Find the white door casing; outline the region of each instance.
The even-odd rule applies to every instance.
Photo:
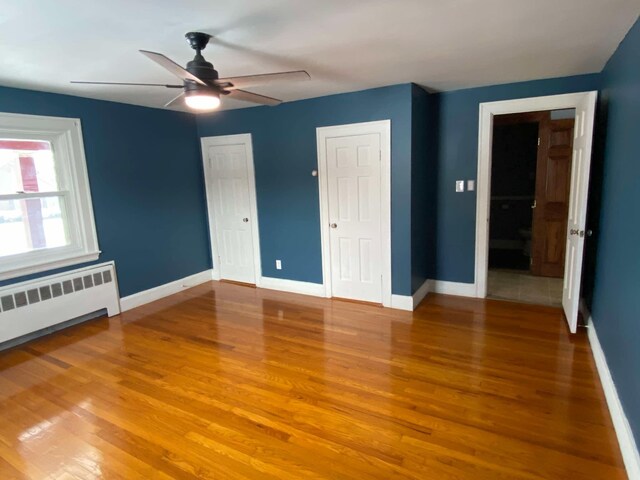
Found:
[[[593,130],[597,92],[586,92],[481,103],[479,110],[479,134],[476,221],[476,254],[475,277],[476,297],[485,298],[488,267],[489,214],[491,181],[491,162],[493,119],[495,115],[563,109],[576,109],[576,121],[575,132],[580,133],[580,138],[574,139],[573,156],[575,162],[578,149],[582,150],[578,162],[579,167],[572,166],[572,181],[570,197],[570,217],[566,234],[570,235],[571,229],[584,231],[586,218],[589,170],[592,147]],[[579,235],[573,240],[575,249],[573,255],[570,254],[570,245],[568,242],[564,278],[563,305],[571,333],[576,331],[582,265],[584,238]],[[571,208],[577,221],[572,225]]]
[[[386,121],[317,128],[323,270],[325,295],[391,305],[390,174],[390,121]]]
[[[258,282],[261,276],[259,242],[256,198],[252,147],[250,134],[201,138],[207,197],[214,277],[216,278],[254,284]]]
[[[591,95],[584,97],[576,109],[574,131],[574,139],[573,156],[571,169],[570,194],[567,230],[567,239],[565,261],[565,269],[562,304],[571,332],[576,333],[580,296],[580,282],[582,274],[582,264],[586,226],[586,220],[589,180],[594,121],[596,104],[596,96],[595,92]]]

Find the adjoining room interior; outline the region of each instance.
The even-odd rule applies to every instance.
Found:
[[[564,276],[566,224],[569,204],[573,130],[575,121],[575,109],[499,115],[494,118],[491,173],[491,203],[489,252],[488,297],[555,306],[562,306],[562,280]]]
[[[0,479],[261,479],[640,480],[640,333],[639,190],[640,166],[640,4],[634,0],[578,0],[525,2],[421,1],[319,2],[238,0],[234,2],[96,2],[82,8],[77,3],[33,0],[3,6],[0,36]]]

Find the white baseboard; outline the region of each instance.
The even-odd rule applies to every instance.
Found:
[[[269,277],[261,277],[258,281],[256,287],[261,288],[282,291],[301,294],[321,297],[325,297],[325,288],[323,284],[314,283]]]
[[[603,387],[607,403],[613,423],[629,479],[635,480],[640,479],[640,455],[629,423],[625,414],[608,366],[604,352],[598,338],[597,333],[592,318],[589,316],[588,325],[588,335],[597,370]]]
[[[121,311],[126,311],[176,293],[180,291],[206,282],[212,280],[212,270],[208,270],[168,283],[146,290],[121,298],[120,303]]]
[[[391,308],[412,311],[416,309],[429,292],[439,293],[453,295],[472,297],[476,297],[476,289],[475,284],[459,283],[429,279],[424,281],[422,285],[416,291],[412,296],[396,295],[392,295],[392,299]]]
[[[267,277],[262,277],[258,282],[256,286],[261,288],[322,297],[326,296],[324,284],[320,284]],[[428,293],[429,281],[425,281],[423,284],[413,296],[397,295],[393,294],[391,297],[391,303],[390,308],[393,308],[408,311],[413,311],[415,307]]]
[[[433,280],[427,279],[423,283],[416,291],[412,296],[413,304],[413,309],[414,311],[417,307],[432,289],[433,287]]]
[[[408,311],[413,311],[429,292],[431,285],[431,280],[425,280],[412,296],[392,294],[390,308],[398,309]]]
[[[400,295],[392,294],[391,299],[391,303],[390,308],[398,309],[408,311],[413,311],[414,307],[413,306],[413,297],[406,295]]]
[[[120,299],[121,310],[126,311],[211,280],[220,280],[219,270],[208,270],[162,285],[125,297]],[[426,280],[412,296],[404,295],[392,295],[390,308],[413,311],[430,291],[454,295],[475,296],[475,285],[461,283]],[[324,285],[315,283],[268,277],[261,277],[255,287],[321,297],[326,297]],[[473,295],[467,292],[473,290]]]
[[[434,280],[430,289],[431,292],[450,295],[470,297],[477,297],[475,283],[467,283],[444,281],[438,280]]]

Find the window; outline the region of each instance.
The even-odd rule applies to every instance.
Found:
[[[97,260],[99,253],[82,140],[80,121],[76,119],[20,115],[0,113],[0,280],[88,261]]]

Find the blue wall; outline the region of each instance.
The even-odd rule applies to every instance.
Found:
[[[194,115],[63,95],[0,87],[0,112],[81,118],[85,149],[99,244],[102,253],[98,262],[115,260],[121,296],[125,296],[211,268],[200,152]],[[7,284],[38,276],[33,275],[1,282]]]
[[[640,334],[640,225],[637,208],[640,203],[640,136],[637,129],[640,124],[640,22],[637,21],[606,66],[602,74],[602,94],[601,103],[606,119],[606,139],[604,154],[598,244],[592,304],[592,316],[610,369],[625,411],[635,435],[636,441],[640,446],[640,349],[638,345]]]
[[[412,99],[411,178],[411,290],[413,294],[428,279],[433,277],[435,261],[435,233],[437,181],[437,144],[438,120],[437,95],[431,95],[416,85],[412,85]]]
[[[198,131],[200,137],[246,133],[252,134],[254,156],[263,276],[317,283],[322,283],[319,200],[317,177],[311,176],[311,171],[317,168],[316,127],[391,119],[392,181],[392,290],[394,294],[411,295],[411,85],[407,84],[286,103],[276,107],[257,107],[198,116]],[[275,270],[275,259],[282,259],[283,270]]]
[[[477,173],[479,103],[484,102],[585,91],[598,90],[600,86],[599,74],[584,75],[484,87],[449,92],[438,94],[439,102],[439,123],[438,160],[436,232],[434,279],[470,283],[474,283],[475,253],[475,234],[476,192],[455,193],[455,180],[476,179]]]

